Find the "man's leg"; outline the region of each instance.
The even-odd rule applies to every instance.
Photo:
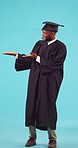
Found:
[[[48,129],[48,136],[49,140],[56,140],[57,136],[56,138],[56,131],[49,128]]]
[[[56,131],[52,129],[48,128],[48,137],[49,139],[48,148],[55,148],[57,144],[56,141],[56,137],[57,139],[56,135]]]
[[[36,130],[35,126],[29,126],[29,136],[35,139],[36,139]]]
[[[36,145],[36,130],[35,126],[29,126],[29,140],[26,142],[25,146],[31,147],[30,146]]]

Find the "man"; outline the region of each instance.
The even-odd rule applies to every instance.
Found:
[[[66,48],[65,44],[60,41],[56,38],[56,34],[58,31],[58,26],[60,26],[64,27],[65,26],[61,25],[51,22],[43,22],[43,24],[45,24],[42,29],[42,34],[43,40],[38,41],[35,45],[32,51],[29,56],[25,55],[26,54],[21,54],[14,52],[4,52],[4,54],[7,54],[16,56],[15,68],[17,72],[18,71],[30,69],[30,72],[28,84],[28,89],[26,105],[25,121],[25,125],[29,127],[29,135],[30,133],[29,139],[26,143],[25,146],[31,146],[36,145],[36,139],[37,137],[36,132],[36,128],[40,129],[41,130],[47,130],[48,132],[49,143],[48,144],[48,148],[52,148],[56,147],[57,144],[56,139],[56,131],[55,133],[56,128],[57,116],[56,102],[60,86],[62,82],[63,76],[63,69],[64,61],[66,57]]]

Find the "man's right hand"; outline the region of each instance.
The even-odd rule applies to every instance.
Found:
[[[3,52],[3,54],[7,55],[16,56],[17,54],[17,52]]]

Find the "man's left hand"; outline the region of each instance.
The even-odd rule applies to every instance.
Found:
[[[37,58],[37,54],[32,52],[31,51],[30,55],[24,55],[21,57],[26,58],[36,59]]]
[[[37,58],[37,54],[32,52],[30,54],[33,59],[36,59]]]

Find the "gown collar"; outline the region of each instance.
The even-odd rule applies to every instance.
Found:
[[[56,37],[55,39],[48,42],[48,46],[49,45],[53,43],[58,39]]]

